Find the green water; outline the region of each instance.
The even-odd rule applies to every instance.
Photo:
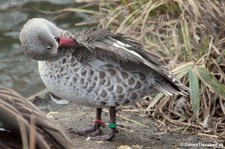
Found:
[[[83,14],[78,13],[60,14],[45,14],[39,11],[41,10],[50,11],[59,10],[65,8],[71,7],[75,7],[80,6],[72,0],[40,0],[42,1],[34,0],[0,0],[0,85],[13,89],[20,93],[24,96],[27,97],[45,88],[39,76],[37,68],[37,62],[29,58],[23,54],[19,41],[19,34],[22,27],[27,20],[34,17],[38,17],[45,18],[57,24],[59,27],[70,30],[74,32],[80,28],[75,28],[74,24],[80,22],[84,21],[89,18]]]

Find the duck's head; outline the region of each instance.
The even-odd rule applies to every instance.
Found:
[[[62,38],[62,33],[66,32],[59,28],[54,24],[45,19],[41,18],[34,18],[29,20],[28,20],[26,24],[23,27],[20,34],[20,40],[24,53],[33,59],[38,60],[49,60],[57,56],[57,55],[59,48],[65,46],[72,47],[72,45],[68,45],[66,44],[70,44],[74,41],[72,39],[64,38]]]

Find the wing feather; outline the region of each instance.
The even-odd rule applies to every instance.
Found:
[[[80,45],[81,46],[88,50],[98,58],[103,59],[110,61],[124,62],[129,61],[137,63],[141,63],[147,66],[159,74],[163,77],[169,82],[172,87],[181,92],[179,93],[181,94],[187,94],[186,90],[188,90],[188,88],[181,83],[172,73],[166,66],[165,68],[165,62],[161,60],[160,59],[157,55],[147,51],[145,51],[143,45],[137,41],[120,33],[114,34],[105,29],[97,28],[92,28],[79,33],[72,36],[73,39],[77,41]]]

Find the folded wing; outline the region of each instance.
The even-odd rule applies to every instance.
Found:
[[[137,41],[120,33],[114,34],[105,29],[97,28],[91,28],[83,31],[78,34],[72,36],[73,39],[77,41],[82,48],[81,52],[85,55],[85,53],[89,53],[93,58],[97,58],[109,61],[114,61],[122,63],[129,61],[132,63],[139,63],[143,64],[147,66],[166,79],[169,83],[175,90],[171,90],[172,94],[179,94],[186,95],[188,88],[181,83],[171,72],[165,65],[165,64],[157,55],[147,51],[145,51],[143,45]],[[168,86],[163,89],[168,90]]]

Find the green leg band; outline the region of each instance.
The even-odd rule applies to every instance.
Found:
[[[108,126],[109,128],[114,129],[118,126],[114,123],[109,123]]]

